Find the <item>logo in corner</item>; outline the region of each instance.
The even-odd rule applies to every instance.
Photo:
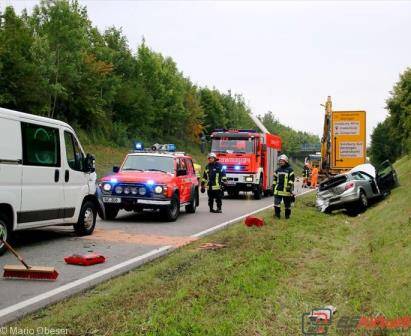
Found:
[[[327,335],[329,327],[332,322],[332,317],[333,311],[329,308],[315,308],[311,312],[302,314],[302,332],[304,336],[318,336]]]

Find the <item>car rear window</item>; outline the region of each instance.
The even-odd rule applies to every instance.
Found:
[[[347,176],[343,175],[341,176],[336,176],[338,177],[331,178],[321,183],[319,187],[319,191],[323,191],[337,186],[347,181]]]

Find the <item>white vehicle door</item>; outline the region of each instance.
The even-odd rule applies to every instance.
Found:
[[[63,179],[64,187],[64,197],[66,213],[65,220],[68,223],[73,223],[77,221],[82,203],[84,198],[89,192],[89,188],[88,183],[90,178],[90,174],[84,172],[84,162],[85,156],[83,151],[81,148],[77,139],[71,130],[66,129],[64,132],[64,145],[65,153],[62,165],[64,169]]]
[[[63,223],[64,214],[62,210],[64,206],[63,197],[63,179],[61,165],[61,153],[59,128],[46,125],[23,122],[21,122],[22,144],[23,153],[22,180],[22,187],[21,208],[17,216],[18,227],[30,227],[59,224]]]
[[[15,120],[4,119],[0,117],[0,203],[10,204],[17,214],[20,210],[21,202],[21,189],[22,167],[22,155],[21,132],[20,122]]]

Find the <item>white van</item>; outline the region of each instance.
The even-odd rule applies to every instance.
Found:
[[[85,156],[83,150],[73,129],[66,123],[51,119],[0,108],[0,234],[8,241],[14,231],[52,225],[74,225],[75,232],[79,235],[88,235],[93,233],[98,212],[104,217],[104,210],[96,194],[96,178],[94,157],[90,155]],[[5,251],[4,244],[0,243],[0,255]]]

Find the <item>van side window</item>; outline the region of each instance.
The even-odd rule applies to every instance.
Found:
[[[76,139],[70,132],[64,131],[64,135],[67,161],[70,168],[77,171],[81,171],[85,170],[83,168],[84,156],[82,152]]]
[[[60,167],[61,163],[60,154],[59,130],[57,129],[41,125],[26,123],[21,123],[23,146],[23,165],[34,166]]]

